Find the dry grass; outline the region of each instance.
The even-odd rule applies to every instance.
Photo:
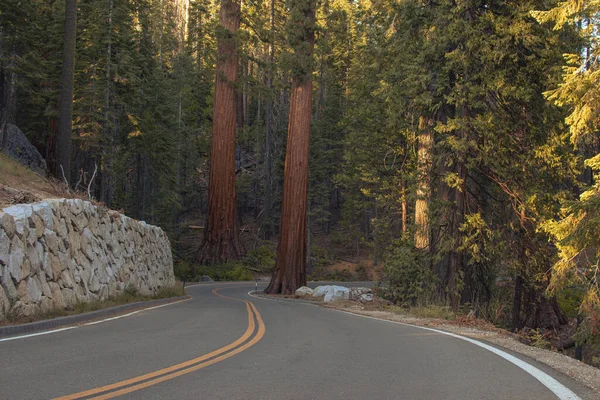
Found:
[[[87,194],[70,191],[64,183],[52,178],[43,177],[37,174],[28,168],[22,165],[5,154],[0,154],[0,209],[15,204],[31,203],[50,198],[87,198]]]

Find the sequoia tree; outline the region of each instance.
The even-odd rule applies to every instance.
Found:
[[[214,95],[213,123],[210,162],[209,191],[208,198],[208,212],[206,220],[203,242],[197,256],[199,263],[218,263],[238,259],[244,252],[239,236],[236,201],[235,166],[236,142],[235,144],[237,99],[235,85],[238,74],[238,60],[235,34],[240,25],[240,2],[235,0],[222,0],[221,4],[217,59],[216,80]]]
[[[76,34],[77,20],[77,0],[66,0],[65,13],[64,46],[59,107],[58,125],[56,147],[56,169],[55,174],[60,179],[64,179],[70,184],[72,119],[73,113],[73,100],[74,80],[75,58]]]
[[[292,294],[299,287],[306,283],[307,210],[309,145],[312,97],[312,58],[315,40],[314,28],[315,20],[315,0],[295,0],[291,2],[290,15],[287,26],[288,32],[288,39],[294,51],[291,61],[292,71],[292,86],[288,127],[288,135],[284,173],[283,196],[279,240],[275,267],[272,279],[266,291],[268,293]]]

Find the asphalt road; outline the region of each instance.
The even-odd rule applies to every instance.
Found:
[[[347,314],[303,303],[250,297],[247,293],[254,287],[254,283],[236,284],[221,283],[189,287],[190,300],[146,311],[126,317],[38,336],[0,341],[0,399],[14,400],[21,399],[82,398],[109,399],[468,399],[556,399],[556,395],[532,375],[490,351],[468,342],[436,332]],[[517,357],[551,376],[583,399],[592,398],[593,394],[573,380],[529,359]]]

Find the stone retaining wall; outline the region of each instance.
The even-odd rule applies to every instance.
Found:
[[[118,294],[130,284],[144,294],[155,294],[160,288],[174,285],[173,265],[170,244],[166,235],[160,228],[132,219],[121,214],[79,199],[53,199],[34,204],[15,205],[4,209],[0,213],[0,322],[9,313],[26,316],[56,308],[65,308],[77,303],[103,299]]]

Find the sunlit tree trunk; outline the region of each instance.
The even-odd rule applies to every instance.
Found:
[[[416,192],[415,213],[415,223],[416,227],[415,234],[415,247],[418,249],[428,250],[430,245],[429,203],[431,192],[431,175],[432,163],[433,141],[433,132],[428,120],[422,115],[419,120],[418,137],[418,156],[417,164],[418,179]]]
[[[306,284],[307,209],[309,143],[312,103],[312,70],[306,65],[312,65],[311,61],[315,38],[314,33],[315,5],[313,1],[298,0],[291,3],[292,13],[289,24],[297,29],[292,43],[297,59],[297,72],[292,81],[292,85],[284,177],[283,198],[280,231],[275,269],[266,293],[293,294],[297,288]],[[300,14],[304,18],[297,18]]]
[[[237,100],[235,86],[238,74],[238,60],[234,35],[240,26],[240,1],[222,0],[220,14],[220,23],[225,32],[221,32],[218,39],[218,52],[214,104],[209,186],[208,212],[206,222],[203,242],[197,256],[199,263],[218,263],[238,259],[242,256],[244,252],[239,236],[236,202],[235,167],[235,154],[236,112]]]
[[[76,0],[66,0],[63,60],[59,106],[58,127],[56,145],[56,174],[59,179],[65,179],[69,184],[71,179],[71,145],[72,125],[74,78],[76,43],[77,9],[77,4]]]

